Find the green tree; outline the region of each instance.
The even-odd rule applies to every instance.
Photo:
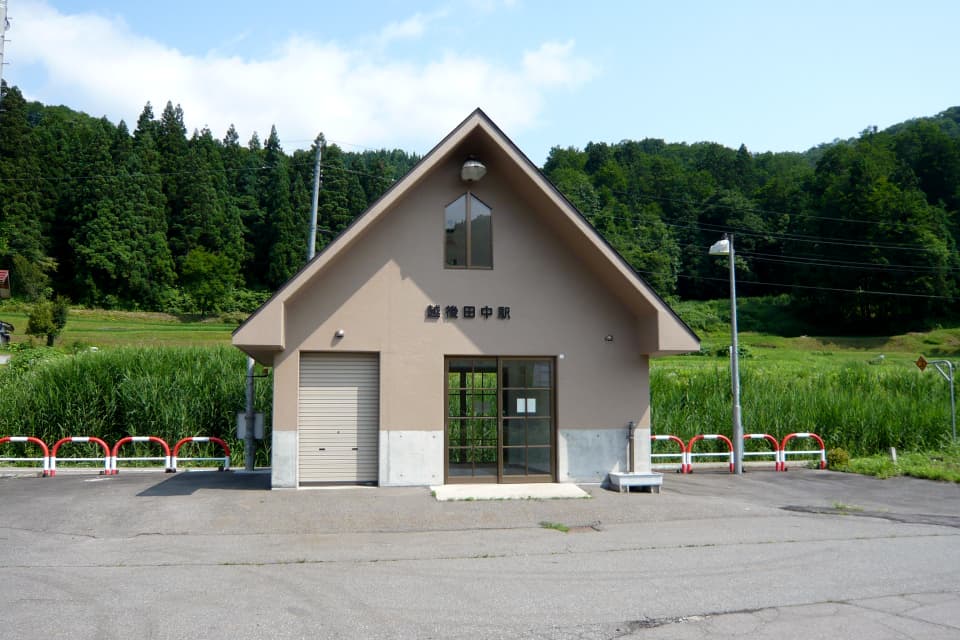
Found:
[[[18,88],[8,87],[4,82],[0,88],[0,235],[4,240],[0,246],[0,264],[9,264],[19,257],[18,271],[22,277],[30,273],[41,272],[46,273],[55,269],[56,263],[48,256],[43,224],[41,159],[36,155],[33,132],[29,123],[29,108]]]
[[[156,155],[150,143],[151,137],[146,132],[130,151],[115,160],[111,153],[111,134],[109,122],[103,123],[87,132],[82,158],[91,176],[83,181],[76,200],[75,231],[70,241],[75,257],[75,290],[82,301],[97,305],[155,309],[160,306],[174,279],[170,252],[166,242],[166,230],[162,196],[156,178]]]
[[[323,145],[323,189],[319,195],[318,214],[319,227],[329,230],[331,237],[341,233],[366,206],[366,200],[356,174],[347,170],[345,153],[336,145]]]
[[[188,252],[183,265],[181,278],[184,287],[195,303],[200,313],[205,316],[217,311],[235,284],[235,261],[230,257],[210,252],[200,246]]]
[[[244,259],[243,232],[239,209],[231,195],[219,147],[207,128],[191,139],[186,167],[193,179],[184,186],[184,207],[172,233],[178,238],[187,255],[196,248],[202,248],[227,258],[233,263],[228,273],[235,282],[239,277],[239,272]]]
[[[955,291],[956,248],[948,228],[948,216],[943,207],[930,205],[923,192],[916,188],[912,172],[905,172],[891,148],[890,136],[869,131],[854,143],[838,145],[826,151],[817,166],[813,187],[815,214],[805,219],[802,229],[805,235],[822,242],[794,242],[790,253],[807,256],[814,248],[816,260],[795,270],[798,281],[818,285],[793,294],[810,315],[824,324],[846,327],[856,327],[858,331],[883,332],[910,322],[937,317],[941,306],[933,296],[952,297]],[[864,293],[841,293],[829,289],[839,289]]]
[[[295,213],[291,205],[291,184],[288,161],[281,148],[276,128],[272,126],[270,135],[265,146],[265,168],[261,190],[261,208],[263,212],[268,241],[268,262],[266,270],[266,282],[271,289],[277,288],[289,279],[305,263],[308,227],[305,212]]]
[[[169,247],[175,263],[179,264],[191,248],[186,233],[189,226],[183,222],[186,194],[190,184],[195,178],[188,169],[189,149],[183,117],[183,111],[179,104],[175,107],[168,101],[155,128],[155,142],[159,155],[159,169],[162,176],[162,185],[165,201]],[[137,133],[141,133],[149,129],[145,122],[141,122]]]
[[[29,301],[36,301],[51,294],[49,287],[50,279],[44,271],[36,264],[30,261],[21,255],[14,255],[12,261],[12,290],[16,296],[25,298]]]
[[[26,334],[33,336],[45,336],[48,348],[54,346],[55,340],[62,332],[67,322],[69,307],[69,302],[66,298],[58,297],[53,301],[43,299],[34,304],[29,313]]]

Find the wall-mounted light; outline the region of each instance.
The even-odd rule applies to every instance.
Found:
[[[485,165],[479,161],[471,158],[465,161],[461,169],[460,175],[462,180],[466,182],[475,182],[483,178],[486,173],[487,169]]]
[[[342,329],[337,329],[335,333],[335,337],[338,338],[343,338],[346,332]]]
[[[605,342],[613,342],[614,340],[614,336],[611,334],[607,334],[604,338]]]

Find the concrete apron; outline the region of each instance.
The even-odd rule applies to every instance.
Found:
[[[452,484],[432,486],[430,488],[437,501],[508,500],[590,498],[589,494],[573,483],[531,483],[529,484]]]

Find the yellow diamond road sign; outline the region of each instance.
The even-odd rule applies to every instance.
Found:
[[[915,363],[920,370],[924,371],[928,364],[928,363],[925,358],[921,355]]]

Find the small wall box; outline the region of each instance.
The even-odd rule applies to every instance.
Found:
[[[254,413],[254,438],[258,440],[262,440],[264,431],[264,413]],[[246,414],[242,412],[237,413],[237,435],[238,439],[245,439],[246,435]]]

